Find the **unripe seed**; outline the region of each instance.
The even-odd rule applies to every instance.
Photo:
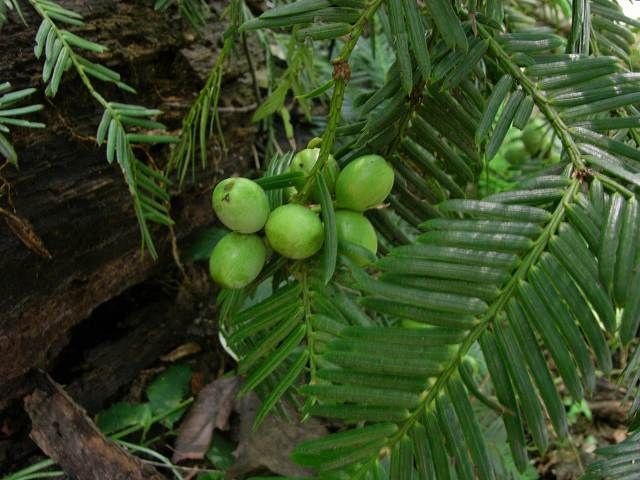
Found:
[[[242,233],[255,233],[264,227],[270,212],[269,204],[264,190],[256,183],[251,180],[240,177],[224,179],[215,187],[212,197],[213,208],[217,216],[223,224],[232,230]]]
[[[522,141],[530,154],[534,155],[541,151],[548,149],[552,140],[549,134],[548,128],[544,122],[536,119],[528,124],[522,132]]]
[[[210,273],[214,281],[226,288],[243,288],[254,280],[258,276],[264,265],[266,256],[266,249],[262,240],[257,234],[243,234],[232,232],[223,237],[216,245],[211,255],[209,263]]]
[[[299,191],[303,188],[308,176],[313,169],[320,153],[320,148],[308,148],[297,153],[293,158],[289,170],[293,172],[302,172],[306,176],[297,181],[295,186]],[[336,180],[339,173],[339,167],[334,157],[330,154],[325,164],[321,171],[330,193],[334,192]],[[315,184],[312,191],[312,197],[315,201],[319,201],[319,196]]]
[[[318,215],[301,205],[295,204],[288,204],[277,208],[271,214],[265,226],[266,235],[271,247],[282,256],[293,259],[303,259],[311,256],[317,252],[322,246],[324,238],[323,227]]]
[[[384,201],[391,191],[394,181],[394,171],[382,156],[372,154],[363,156],[349,163],[339,175],[336,184],[336,200],[339,207],[357,211],[363,211],[374,207]]]
[[[530,153],[526,148],[522,141],[515,141],[507,147],[504,153],[504,158],[512,165],[519,165],[530,157]]]
[[[375,255],[377,251],[378,244],[376,232],[369,220],[361,213],[348,210],[339,210],[335,212],[336,222],[336,226],[338,237],[341,240],[353,243],[364,247]],[[360,256],[352,259],[361,266],[367,265],[368,260]]]

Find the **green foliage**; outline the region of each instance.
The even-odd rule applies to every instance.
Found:
[[[16,91],[11,91],[11,86],[10,82],[0,83],[0,125],[0,154],[16,167],[18,164],[18,155],[11,143],[6,135],[10,132],[9,126],[15,126],[27,128],[44,128],[45,124],[38,122],[33,122],[20,117],[42,110],[44,107],[40,104],[18,107],[17,105],[36,91],[33,87]]]
[[[148,429],[152,415],[150,407],[148,403],[140,404],[135,404],[124,402],[112,404],[106,411],[99,414],[96,422],[99,428],[106,434],[110,434],[135,425],[140,425],[144,426],[145,430]]]
[[[488,2],[476,11],[475,3],[428,2],[428,8],[388,1],[376,16],[397,57],[381,84],[350,100],[355,115],[337,128],[344,98],[335,76],[329,118],[322,140],[322,150],[333,153],[343,165],[365,153],[379,152],[391,161],[397,173],[389,208],[368,214],[388,252],[367,270],[349,261],[346,246],[339,245],[335,271],[323,256],[303,263],[283,264],[272,276],[273,294],[247,309],[227,297],[224,335],[239,358],[239,371],[249,376],[243,392],[254,388],[265,400],[259,419],[291,391],[305,396],[304,413],[333,419],[349,425],[345,429],[297,447],[293,458],[327,478],[392,478],[501,478],[471,396],[500,412],[513,463],[521,472],[528,468],[526,430],[541,453],[549,447],[548,419],[558,439],[568,436],[568,418],[555,381],[558,375],[577,406],[595,389],[596,371],[611,372],[611,339],[619,335],[625,344],[636,337],[639,317],[636,289],[638,226],[636,189],[639,168],[635,130],[640,89],[624,55],[611,46],[613,35],[633,44],[624,24],[630,22],[613,2],[550,2],[543,13],[550,13],[548,28],[531,28],[540,18],[527,5]],[[361,19],[379,6],[305,0],[280,6],[241,28],[292,28],[294,37],[306,44],[323,38],[301,37],[299,30],[329,32],[338,27],[326,25],[339,8],[360,9],[360,17],[343,15],[352,25],[352,40]],[[496,397],[486,398],[465,369],[467,353],[479,342]],[[475,193],[488,164],[504,172],[504,184],[492,187],[482,199]],[[265,105],[276,104],[262,113],[276,113],[287,96],[282,83]],[[506,139],[523,144],[524,161],[502,150]],[[552,18],[573,20],[569,40]],[[502,164],[488,163],[499,151]],[[350,54],[348,41],[342,51]]]
[[[18,15],[24,23],[24,18],[21,9],[20,4],[18,0],[0,0],[0,30],[3,25],[7,20],[8,12],[14,9]]]
[[[236,43],[237,29],[246,13],[241,0],[232,0],[226,10],[230,21],[230,25],[224,34],[224,43],[211,70],[204,86],[185,117],[182,124],[182,131],[175,149],[172,150],[167,169],[167,173],[175,172],[178,176],[180,185],[182,185],[190,168],[194,171],[198,153],[202,168],[207,164],[208,151],[207,142],[216,127],[220,140],[226,150],[217,109],[220,96],[225,61],[232,51]],[[180,4],[192,3],[192,1],[184,1]],[[156,6],[162,1],[158,0]]]
[[[293,90],[296,95],[302,95],[304,91],[300,84],[302,72],[308,70],[310,59],[310,50],[301,47],[296,49],[292,57],[287,70],[281,78],[277,87],[255,112],[253,118],[254,121],[259,121],[281,110],[284,105],[288,91]]]
[[[191,244],[187,247],[183,253],[183,259],[186,261],[208,261],[215,246],[229,231],[227,229],[215,227],[211,227],[199,232]]]
[[[199,33],[205,25],[210,15],[208,3],[203,0],[155,0],[154,7],[155,11],[164,11],[168,9],[172,6],[177,6],[179,12],[181,16],[189,25],[193,29]]]
[[[42,80],[46,86],[45,94],[53,98],[59,91],[65,72],[73,68],[79,76],[82,83],[94,100],[105,109],[96,134],[98,146],[106,142],[108,163],[116,160],[123,174],[133,200],[134,210],[140,226],[143,245],[153,257],[157,257],[150,230],[150,223],[172,225],[169,210],[168,178],[162,173],[140,161],[134,153],[134,147],[139,144],[153,144],[172,143],[177,139],[155,131],[165,130],[165,126],[153,119],[162,112],[140,106],[108,101],[96,89],[94,84],[96,80],[113,84],[125,92],[135,93],[134,89],[122,81],[120,75],[111,69],[91,60],[87,56],[103,53],[106,47],[86,39],[61,26],[78,27],[85,25],[81,15],[58,4],[47,0],[29,0],[29,4],[42,19],[35,40],[34,55],[43,60]],[[0,152],[12,163],[17,164],[17,154],[3,133],[7,133],[7,124],[28,127],[43,127],[40,123],[30,122],[16,117],[42,109],[40,105],[0,111]],[[32,93],[34,89],[26,89],[19,92],[5,94],[0,100],[0,108],[6,107]],[[0,5],[0,25],[4,19],[7,6],[12,6],[21,15],[17,1],[2,1]],[[8,84],[3,84],[1,89],[8,90]],[[146,133],[153,129],[155,133]]]
[[[192,374],[190,367],[182,365],[175,365],[170,367],[156,378],[149,386],[146,391],[149,402],[149,407],[153,415],[159,415],[168,411],[173,410],[187,397],[191,389],[190,381]],[[172,424],[181,417],[183,411],[178,411],[163,420],[163,424],[170,428]]]
[[[588,467],[584,480],[606,480],[610,479],[623,480],[630,480],[636,478],[640,475],[640,468],[638,464],[638,459],[637,446],[640,439],[640,432],[635,432],[629,436],[626,440],[619,444],[599,449],[597,452],[602,458]]]
[[[167,428],[172,428],[174,424],[181,416],[187,406],[193,402],[192,396],[187,398],[190,388],[191,371],[189,367],[182,365],[173,365],[155,378],[146,391],[149,401],[144,403],[119,402],[112,405],[107,409],[99,413],[96,418],[96,424],[109,439],[138,456],[161,462],[172,471],[173,475],[179,480],[183,478],[176,467],[163,455],[146,446],[149,442],[145,442],[145,438],[150,428],[159,422]],[[54,464],[53,460],[48,459],[29,466],[2,478],[2,480],[22,480],[65,476],[65,472],[51,469]],[[137,432],[142,432],[139,443],[131,443],[122,439]],[[212,472],[213,478],[220,479],[223,472]]]
[[[630,435],[621,443],[599,448],[596,452],[600,458],[588,466],[584,480],[627,479],[636,478],[640,473],[638,446],[640,439],[640,418],[639,414],[640,408],[640,348],[636,347],[629,360],[620,382],[627,388],[627,399],[631,399],[632,403],[628,414]]]
[[[206,455],[207,460],[218,469],[225,470],[232,466],[236,460],[233,454],[235,447],[233,443],[220,435],[214,434],[211,444],[212,445]]]
[[[569,410],[567,414],[569,424],[571,425],[575,424],[578,420],[580,416],[583,416],[590,421],[592,420],[592,414],[586,399],[579,402],[571,402],[565,399],[565,405],[569,405]]]
[[[184,365],[173,365],[156,377],[146,390],[147,402],[136,404],[124,402],[114,404],[97,416],[96,423],[104,433],[110,435],[130,431],[130,426],[144,431],[143,437],[153,423],[159,421],[167,428],[171,428],[184,412],[185,400],[189,395],[190,389],[190,382],[192,373],[190,368]]]

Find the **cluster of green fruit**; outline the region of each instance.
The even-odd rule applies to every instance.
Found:
[[[219,241],[212,252],[209,265],[212,279],[226,288],[242,288],[256,279],[263,267],[270,249],[287,258],[299,260],[313,256],[321,249],[324,241],[324,227],[316,209],[296,203],[288,203],[271,211],[265,191],[255,182],[245,178],[236,177],[223,180],[214,189],[212,198],[213,208],[219,220],[232,231]],[[375,254],[377,250],[377,238],[374,228],[362,212],[378,205],[388,196],[393,186],[394,177],[393,168],[379,155],[366,155],[352,161],[341,172],[335,160],[331,155],[320,173],[335,199],[336,210],[335,214],[337,235],[339,240],[356,244]],[[306,149],[294,155],[289,171],[303,173],[290,192],[290,201],[295,198],[295,193],[304,186],[313,170],[319,154],[319,149]],[[314,190],[310,196],[318,202],[318,192]],[[257,233],[264,228],[266,239],[261,238]]]

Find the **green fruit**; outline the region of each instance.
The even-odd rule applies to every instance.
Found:
[[[266,236],[272,248],[284,257],[295,259],[302,259],[312,256],[322,247],[324,237],[322,224],[317,214],[299,204],[288,204],[277,208],[271,213],[265,227]]]
[[[266,257],[266,251],[263,241],[257,234],[243,234],[232,232],[223,237],[216,245],[210,257],[209,266],[210,273],[213,280],[222,286],[228,288],[236,289],[244,287],[256,279],[264,265]]]
[[[535,120],[528,124],[522,132],[522,140],[529,153],[533,155],[536,154],[542,150],[546,150],[550,145],[551,139],[549,135],[547,135],[547,128],[542,120]]]
[[[506,150],[504,153],[504,157],[509,163],[513,165],[517,165],[521,163],[530,157],[530,155],[523,142],[521,141],[515,141],[507,146]]]
[[[543,139],[543,133],[541,129],[537,128],[530,128],[523,130],[522,139],[525,146],[529,153],[533,154],[537,153],[540,149],[541,144]]]
[[[360,157],[347,165],[339,175],[336,184],[336,199],[339,207],[357,211],[363,211],[382,203],[392,190],[394,179],[394,173],[392,167],[379,155],[372,154]]]
[[[306,176],[295,182],[295,187],[300,191],[306,182],[306,178],[312,171],[318,158],[320,152],[320,148],[308,148],[297,153],[293,158],[289,170],[293,172],[301,172]],[[322,174],[330,193],[334,192],[335,185],[339,172],[339,167],[334,157],[330,154],[322,170]],[[315,185],[312,192],[312,198],[319,202],[319,197]]]
[[[222,223],[232,230],[242,233],[254,233],[262,229],[266,222],[270,211],[268,200],[264,190],[256,183],[251,180],[240,177],[224,179],[214,188],[212,199],[213,209]]]
[[[552,149],[549,154],[549,158],[548,159],[549,163],[554,164],[559,163],[561,160],[561,152],[557,150],[553,149]]]
[[[368,219],[361,213],[348,210],[337,210],[335,214],[337,235],[340,240],[346,241],[363,247],[376,255],[378,243],[376,233],[374,228]],[[358,256],[357,258],[351,258],[357,263],[362,266],[366,265],[368,261],[366,258]]]

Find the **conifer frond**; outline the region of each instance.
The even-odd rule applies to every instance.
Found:
[[[43,20],[36,35],[35,54],[37,58],[44,58],[43,81],[47,86],[45,93],[53,98],[58,92],[65,72],[73,67],[89,94],[105,109],[96,136],[98,145],[106,144],[107,161],[111,164],[115,158],[121,169],[134,203],[134,210],[140,226],[143,248],[147,249],[154,259],[158,257],[150,231],[150,223],[172,225],[169,209],[168,179],[160,172],[138,160],[132,147],[139,144],[150,144],[173,143],[176,139],[164,133],[165,127],[154,119],[161,111],[140,106],[107,101],[96,89],[93,82],[97,80],[113,83],[125,92],[135,93],[134,89],[122,81],[118,73],[85,57],[86,53],[103,53],[106,47],[88,40],[60,27],[59,24],[80,26],[84,24],[82,16],[49,0],[29,0],[32,6]],[[151,130],[162,133],[147,133]]]
[[[626,398],[632,402],[628,415],[630,421],[629,430],[636,431],[640,429],[640,348],[636,347],[630,357],[621,379],[620,384],[626,388],[627,392]],[[636,299],[632,300],[637,303]]]
[[[616,3],[609,0],[548,2],[539,10],[529,3],[390,0],[303,0],[281,5],[249,20],[240,0],[231,3],[231,23],[223,48],[205,86],[184,121],[182,136],[169,164],[182,183],[198,152],[206,163],[206,140],[218,123],[217,110],[225,57],[231,53],[237,33],[262,29],[290,29],[287,71],[253,117],[259,121],[281,111],[290,90],[305,109],[310,99],[331,91],[331,100],[317,164],[294,201],[306,201],[308,190],[317,185],[325,230],[325,253],[305,262],[294,262],[274,255],[250,287],[220,293],[221,331],[246,379],[242,394],[255,390],[263,400],[257,424],[284,400],[298,406],[306,414],[336,419],[344,425],[339,431],[296,447],[295,459],[324,478],[451,479],[499,479],[472,396],[501,415],[514,464],[522,471],[528,466],[527,435],[540,453],[548,449],[551,427],[560,440],[568,436],[568,423],[555,376],[576,402],[593,393],[597,373],[612,371],[612,344],[631,345],[640,328],[640,214],[638,192],[640,185],[640,78],[631,68],[630,48],[640,23],[624,16]],[[117,160],[129,185],[147,244],[152,246],[146,221],[170,224],[164,176],[135,159],[131,144],[171,141],[169,137],[139,134],[131,128],[162,129],[153,119],[159,111],[105,101],[94,89],[89,76],[127,88],[113,72],[86,60],[75,51],[101,52],[102,47],[57,27],[54,21],[75,25],[82,21],[77,14],[44,0],[30,0],[43,18],[35,53],[46,57],[43,75],[49,95],[56,95],[64,72],[73,66],[93,96],[106,109],[96,137],[107,146],[107,160]],[[367,213],[382,240],[379,258],[337,240],[332,201],[318,172],[332,152],[343,166],[364,153],[383,154],[395,167],[396,182],[388,204]],[[557,139],[562,152],[551,172],[514,181],[514,187],[482,197],[478,193],[479,175],[513,132],[540,121]],[[349,121],[341,124],[346,88],[352,74],[348,59],[373,18],[395,54],[382,84],[361,82],[370,89],[352,100]],[[590,469],[593,479],[615,474],[635,476],[637,449],[634,435],[626,443],[600,451],[605,458]],[[311,89],[299,82],[299,72],[311,68],[315,42],[336,40],[341,48],[333,63],[333,79]],[[287,171],[292,155],[276,155],[259,183],[268,193],[272,209],[283,203],[298,174]],[[468,371],[470,349],[481,349],[496,398],[484,396]],[[638,352],[629,363],[626,380],[634,399],[632,427],[637,427]],[[353,261],[354,256],[372,261],[365,268]],[[160,9],[173,2],[155,2]]]
[[[10,132],[10,127],[37,128],[45,128],[44,124],[40,122],[33,122],[23,118],[26,115],[42,110],[44,107],[40,104],[36,104],[25,106],[17,106],[24,100],[35,92],[36,88],[29,88],[15,91],[11,91],[11,86],[10,82],[0,83],[0,154],[16,167],[18,164],[18,155],[7,136]]]
[[[297,447],[295,460],[316,470],[320,478],[374,478],[383,470],[381,460],[390,456],[389,470],[380,478],[498,478],[469,398],[478,392],[464,370],[470,347],[480,344],[489,372],[515,464],[522,470],[528,465],[526,431],[540,453],[549,447],[549,423],[559,439],[568,435],[567,418],[554,378],[558,374],[573,399],[580,400],[594,391],[596,371],[611,372],[610,338],[618,337],[625,345],[636,337],[640,320],[636,290],[640,289],[639,224],[637,190],[640,159],[637,153],[635,106],[640,99],[636,75],[628,70],[627,59],[616,50],[602,54],[610,31],[624,39],[627,20],[610,1],[556,3],[555,12],[573,23],[568,40],[560,29],[535,27],[529,16],[502,2],[486,2],[475,12],[459,2],[427,2],[426,7],[386,1],[378,16],[397,56],[382,86],[360,97],[354,105],[360,117],[336,128],[333,105],[322,145],[331,145],[335,133],[342,142],[335,155],[343,165],[365,153],[378,152],[393,161],[397,180],[388,207],[369,214],[388,251],[366,270],[349,260],[350,247],[339,245],[339,265],[328,287],[316,282],[305,283],[316,302],[306,309],[301,278],[291,269],[278,276],[276,293],[257,306],[260,314],[245,320],[241,309],[229,325],[234,339],[249,342],[239,364],[249,358],[248,374],[265,382],[267,377],[251,372],[256,360],[281,351],[293,337],[298,348],[283,365],[279,378],[308,383],[297,390],[306,396],[305,413],[345,421],[349,428]],[[564,149],[554,172],[519,182],[512,189],[479,199],[474,188],[483,165],[500,150],[510,129],[524,129],[534,116],[542,118]],[[323,28],[326,17],[343,5],[315,0],[304,0],[270,10],[244,28]],[[327,288],[348,294],[359,320],[352,323],[334,303],[323,302]],[[306,376],[300,364],[310,361]],[[545,353],[551,358],[555,369],[549,367]],[[503,21],[512,29],[502,32]]]
[[[503,416],[513,456],[520,469],[527,465],[524,424],[541,452],[547,448],[548,436],[542,411],[547,411],[556,433],[562,439],[568,430],[563,406],[541,350],[547,349],[573,398],[580,399],[595,386],[594,356],[601,371],[611,370],[611,358],[605,335],[614,333],[615,284],[609,285],[609,265],[623,277],[631,267],[621,245],[609,255],[601,245],[613,245],[605,233],[620,221],[619,231],[628,230],[628,223],[619,219],[620,212],[634,211],[635,197],[625,201],[619,194],[607,195],[596,179],[587,198],[576,181],[566,177],[548,178],[539,181],[541,188],[557,189],[558,193],[539,203],[537,190],[516,191],[496,201],[448,200],[439,205],[446,217],[428,220],[423,226],[426,230],[413,245],[398,247],[375,264],[381,275],[371,276],[348,261],[355,287],[363,293],[360,304],[385,316],[394,327],[334,327],[318,362],[331,372],[316,385],[302,389],[319,400],[310,413],[370,425],[391,421],[398,429],[368,446],[363,440],[359,457],[336,447],[316,455],[304,455],[305,446],[300,446],[298,460],[325,473],[338,467],[352,478],[363,478],[383,451],[400,455],[405,441],[416,446],[415,435],[447,439],[445,447],[429,453],[432,466],[421,466],[417,453],[409,454],[405,474],[410,478],[412,468],[419,468],[422,473],[441,470],[435,478],[447,478],[449,465],[454,464],[458,475],[469,479],[472,472],[458,471],[472,464],[483,470],[479,478],[494,478],[479,427],[467,403],[469,395],[458,371],[471,344],[480,341],[498,399],[506,412]],[[573,212],[594,208],[601,192],[605,210],[599,216],[602,233],[589,243],[581,234],[585,227]],[[623,287],[618,305],[625,311],[635,303]],[[527,198],[550,209],[528,206]],[[544,409],[532,393],[537,390]],[[322,441],[331,446],[331,436]]]
[[[199,32],[204,28],[210,15],[210,10],[207,2],[203,0],[155,0],[154,5],[154,9],[157,11],[165,11],[175,5],[176,5],[181,16],[189,25],[194,31]]]
[[[622,442],[620,444],[612,445],[598,449],[596,452],[602,458],[588,466],[586,474],[582,478],[582,480],[631,480],[640,477],[640,454],[638,447],[640,443],[640,432],[635,432]]]
[[[9,11],[15,11],[23,23],[26,23],[20,5],[19,0],[0,0],[0,29],[7,20]]]
[[[224,43],[209,74],[204,86],[199,93],[182,122],[182,130],[176,147],[172,150],[167,169],[168,174],[176,172],[181,187],[189,170],[195,171],[196,159],[199,154],[202,169],[207,165],[208,149],[207,143],[215,128],[220,134],[220,140],[224,145],[224,138],[222,134],[218,110],[218,103],[220,96],[225,63],[235,45],[238,27],[244,14],[244,3],[240,0],[232,0],[227,9],[230,25],[224,33]]]

